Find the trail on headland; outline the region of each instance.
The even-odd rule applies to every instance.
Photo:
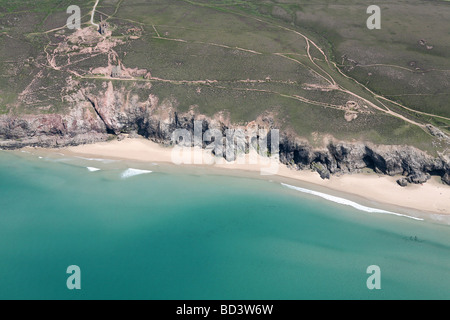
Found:
[[[93,8],[91,15],[90,23],[96,27],[99,28],[99,25],[94,22],[94,18],[96,10],[96,8],[99,2],[99,0],[96,0],[96,2]]]

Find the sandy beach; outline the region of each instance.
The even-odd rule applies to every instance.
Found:
[[[226,174],[226,170],[233,170],[233,174],[250,173],[269,179],[289,179],[282,181],[287,181],[293,184],[297,181],[314,185],[323,190],[328,190],[347,198],[355,196],[374,203],[396,206],[403,208],[445,216],[446,220],[450,215],[450,187],[443,184],[438,177],[434,177],[424,185],[409,185],[403,189],[395,182],[398,178],[371,173],[367,170],[360,174],[350,174],[339,176],[332,176],[330,180],[322,180],[317,173],[309,170],[299,171],[291,169],[280,163],[276,169],[276,175],[260,175],[270,166],[266,164],[254,164],[255,158],[250,159],[248,154],[238,163],[206,164],[182,164],[184,166],[206,167],[220,170]],[[164,147],[146,139],[139,138],[137,139],[126,139],[122,141],[114,141],[57,149],[48,149],[47,152],[60,152],[70,156],[96,157],[100,158],[130,160],[157,163],[173,163],[173,148]],[[190,156],[193,163],[195,158],[200,159],[203,151],[199,150]],[[175,157],[178,162],[180,157]],[[258,158],[257,162],[262,161]]]

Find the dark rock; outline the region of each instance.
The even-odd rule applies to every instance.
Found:
[[[450,185],[450,175],[448,172],[444,174],[442,178],[442,181],[448,185]]]
[[[409,183],[420,184],[426,183],[431,177],[430,175],[426,173],[420,172],[421,173],[416,173],[409,176],[408,176],[407,180]]]
[[[318,172],[321,178],[325,180],[326,179],[330,179],[330,172],[323,164],[319,163],[312,163],[311,166],[311,168]]]
[[[397,180],[398,185],[400,185],[402,187],[406,187],[408,184],[408,180],[405,178],[401,178]]]
[[[117,136],[121,133],[135,132],[139,135],[165,145],[172,145],[172,133],[177,129],[184,129],[193,133],[195,120],[203,120],[203,132],[209,129],[216,129],[226,136],[226,130],[240,127],[231,125],[222,117],[208,117],[197,114],[193,111],[182,113],[177,112],[177,101],[168,99],[161,101],[147,91],[151,95],[141,99],[133,90],[118,86],[110,82],[105,82],[101,89],[94,87],[87,87],[69,97],[71,108],[66,114],[16,115],[0,115],[0,149],[15,149],[27,146],[58,147],[106,141],[110,135]],[[280,161],[294,168],[304,169],[313,168],[326,180],[331,176],[357,172],[368,167],[376,172],[388,175],[406,175],[409,183],[424,183],[430,178],[430,174],[439,175],[445,183],[450,184],[450,157],[442,155],[433,157],[411,146],[387,146],[362,143],[330,142],[326,147],[316,148],[294,136],[281,133],[279,151]],[[224,138],[224,142],[234,140],[239,142],[235,154],[244,153],[250,148],[247,137],[235,137]],[[275,127],[274,122],[269,119],[263,123],[268,127]],[[436,130],[435,135],[441,135]]]

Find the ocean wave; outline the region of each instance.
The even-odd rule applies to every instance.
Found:
[[[65,163],[69,162],[69,163],[74,159],[68,158],[62,158],[58,159],[46,158],[46,160],[57,163]]]
[[[89,161],[95,161],[105,163],[105,164],[118,162],[118,160],[105,159],[97,158],[88,158],[76,156],[75,158],[81,159]]]
[[[152,173],[152,171],[129,168],[130,169],[125,170],[121,175],[122,178],[124,179],[139,175],[145,174]]]
[[[311,194],[336,203],[344,205],[350,206],[358,210],[367,212],[372,213],[379,213],[392,215],[404,217],[416,220],[423,221],[424,219],[419,218],[402,214],[392,212],[380,209],[368,207],[346,199],[334,196],[319,192],[303,188],[281,183],[285,187],[304,193]]]
[[[90,172],[94,172],[102,170],[101,169],[93,167],[87,167],[87,168]]]

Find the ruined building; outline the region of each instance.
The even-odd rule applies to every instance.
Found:
[[[122,77],[122,67],[120,63],[118,64],[120,65],[114,66],[112,68],[111,73],[111,77],[115,78],[119,78]]]
[[[101,20],[99,26],[99,32],[101,35],[105,35],[106,33],[106,31],[108,27],[108,25],[106,21],[103,21],[103,17],[101,15]]]

